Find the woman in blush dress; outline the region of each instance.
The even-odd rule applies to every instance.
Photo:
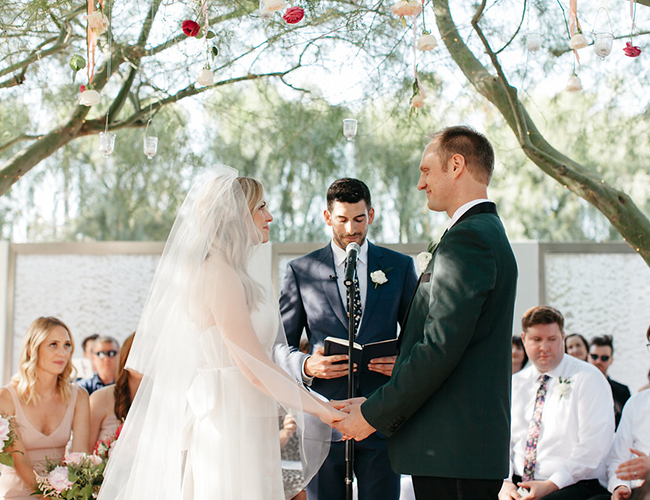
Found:
[[[67,326],[55,317],[40,317],[30,325],[25,336],[20,356],[19,371],[8,385],[0,389],[0,413],[14,416],[18,425],[16,431],[18,438],[15,442],[13,452],[15,468],[0,465],[0,499],[31,500],[35,484],[34,472],[40,472],[47,459],[54,461],[63,458],[67,444],[73,434],[71,452],[88,452],[89,412],[88,394],[70,381],[73,370],[71,359],[74,349],[73,339]]]
[[[586,339],[581,334],[577,333],[566,335],[565,340],[565,352],[570,355],[574,357],[583,361],[587,361],[588,356],[589,352],[589,347]]]
[[[305,445],[301,454],[302,477],[308,482],[327,455],[331,430],[326,424],[344,416],[316,395],[306,390],[270,359],[274,344],[283,340],[278,304],[271,281],[270,253],[261,245],[269,240],[269,224],[273,219],[267,209],[261,184],[253,179],[238,177],[233,169],[224,167],[198,181],[191,189],[177,217],[159,263],[126,366],[144,375],[110,459],[98,500],[140,500],[147,497],[159,500],[284,500],[278,424],[278,402],[294,415]]]
[[[117,429],[124,422],[143,376],[137,372],[126,370],[124,368],[135,334],[131,334],[124,342],[120,350],[120,358],[115,384],[95,391],[90,397],[90,445],[93,450],[99,441],[110,440],[115,437]]]

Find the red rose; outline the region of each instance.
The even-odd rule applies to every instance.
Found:
[[[304,15],[304,10],[300,7],[289,7],[283,16],[283,19],[289,24],[293,24],[297,23],[303,19]]]
[[[641,54],[641,50],[639,47],[635,46],[632,45],[631,42],[627,42],[625,48],[623,49],[626,56],[631,57],[637,57]]]
[[[185,20],[182,24],[182,29],[184,33],[188,36],[192,37],[196,37],[200,30],[200,25],[196,22],[192,20]]]

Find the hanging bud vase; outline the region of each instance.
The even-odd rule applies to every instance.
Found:
[[[357,132],[357,120],[348,118],[343,120],[343,133],[346,138],[350,141],[356,136]]]
[[[607,9],[603,7],[598,9],[594,23],[595,30],[591,33],[594,39],[594,50],[597,56],[603,61],[611,52],[614,37],[613,32],[613,27]],[[598,18],[602,10],[605,13],[609,27],[610,28],[604,27],[597,31],[596,30],[598,26]]]
[[[99,134],[99,150],[103,155],[104,158],[107,158],[113,153],[116,139],[116,134],[105,131]]]
[[[145,131],[145,135],[143,141],[143,151],[145,155],[150,160],[155,156],[157,152],[158,138],[155,134],[155,128],[152,123],[151,119],[149,119]],[[149,135],[148,132],[149,126],[151,123],[155,135]]]

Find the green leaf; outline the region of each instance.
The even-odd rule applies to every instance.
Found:
[[[204,33],[203,34],[203,30],[204,29],[200,28],[198,33],[195,38],[200,39],[203,37]]]
[[[214,32],[210,30],[207,34],[206,37],[208,40],[214,38],[216,36]]]
[[[4,453],[0,453],[0,463],[2,464],[13,468],[14,466],[14,461],[13,457],[11,453],[3,452]]]
[[[219,53],[219,51],[218,47],[214,46],[212,46],[211,50],[211,54],[213,58],[217,57]]]

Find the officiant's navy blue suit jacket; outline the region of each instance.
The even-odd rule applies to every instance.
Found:
[[[275,351],[276,361],[284,367],[299,381],[302,377],[302,365],[306,355],[298,351],[301,334],[304,327],[310,342],[312,351],[323,345],[325,337],[332,336],[348,339],[348,316],[339,292],[332,249],[329,244],[323,248],[292,261],[288,264],[280,299],[280,308],[282,320],[290,349],[284,352]],[[403,254],[369,243],[367,292],[362,322],[356,340],[358,344],[394,339],[397,335],[397,325],[403,322],[417,279],[412,258]],[[347,399],[347,376],[334,379],[314,379],[312,389],[331,399]],[[361,373],[359,395],[367,395],[386,382],[389,377],[373,372]],[[375,286],[369,274],[378,270],[384,271],[388,282]]]

